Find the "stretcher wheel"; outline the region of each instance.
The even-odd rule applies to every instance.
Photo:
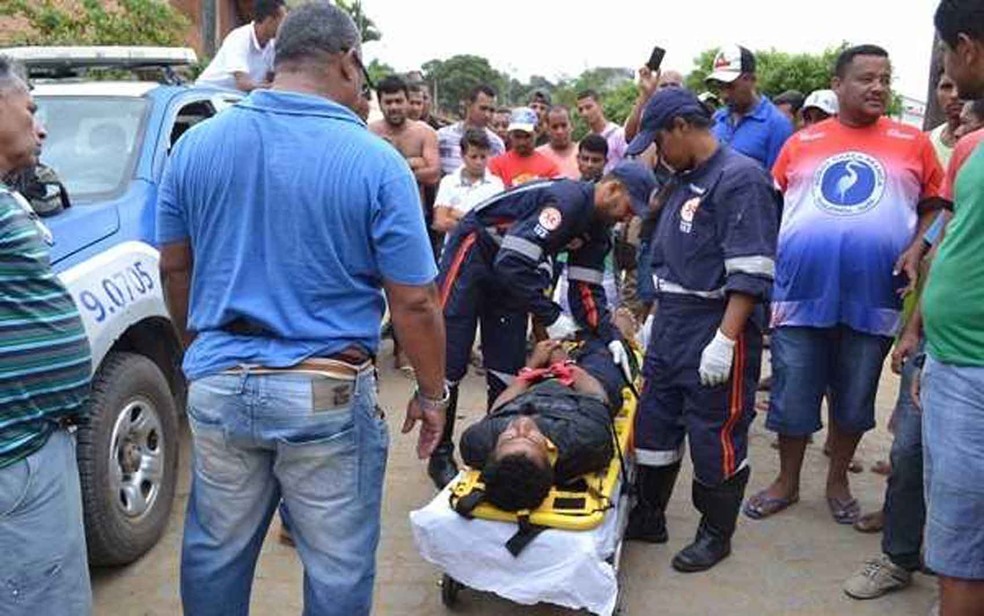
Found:
[[[464,587],[461,583],[451,577],[447,574],[444,574],[441,581],[441,598],[444,605],[449,608],[454,608],[457,603],[459,591]]]

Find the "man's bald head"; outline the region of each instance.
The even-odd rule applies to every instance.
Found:
[[[667,70],[661,72],[657,86],[660,89],[668,87],[683,87],[684,83],[684,77],[680,72],[673,70]]]

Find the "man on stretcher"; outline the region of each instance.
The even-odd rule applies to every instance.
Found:
[[[485,500],[499,509],[511,512],[536,509],[548,494],[552,485],[565,486],[582,475],[607,468],[614,453],[612,417],[620,411],[626,378],[615,363],[606,344],[598,339],[589,337],[579,340],[569,352],[569,343],[549,339],[537,344],[525,367],[494,403],[488,415],[468,428],[461,438],[460,449],[465,463],[472,468],[480,470],[485,487]]]

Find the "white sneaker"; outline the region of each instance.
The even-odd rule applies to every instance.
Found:
[[[849,596],[856,599],[871,599],[879,597],[891,591],[907,587],[911,582],[912,573],[896,565],[884,554],[878,558],[867,561],[861,569],[846,581],[843,588],[845,593]]]

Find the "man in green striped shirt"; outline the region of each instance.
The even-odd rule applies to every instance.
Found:
[[[91,367],[90,351],[80,317],[70,295],[51,269],[45,230],[24,199],[0,182],[0,555],[0,615],[62,614],[71,616],[91,613],[91,599],[74,440],[65,427],[83,412],[88,392]],[[34,119],[35,106],[25,83],[13,72],[11,63],[0,55],[0,177],[36,164],[45,130]]]

